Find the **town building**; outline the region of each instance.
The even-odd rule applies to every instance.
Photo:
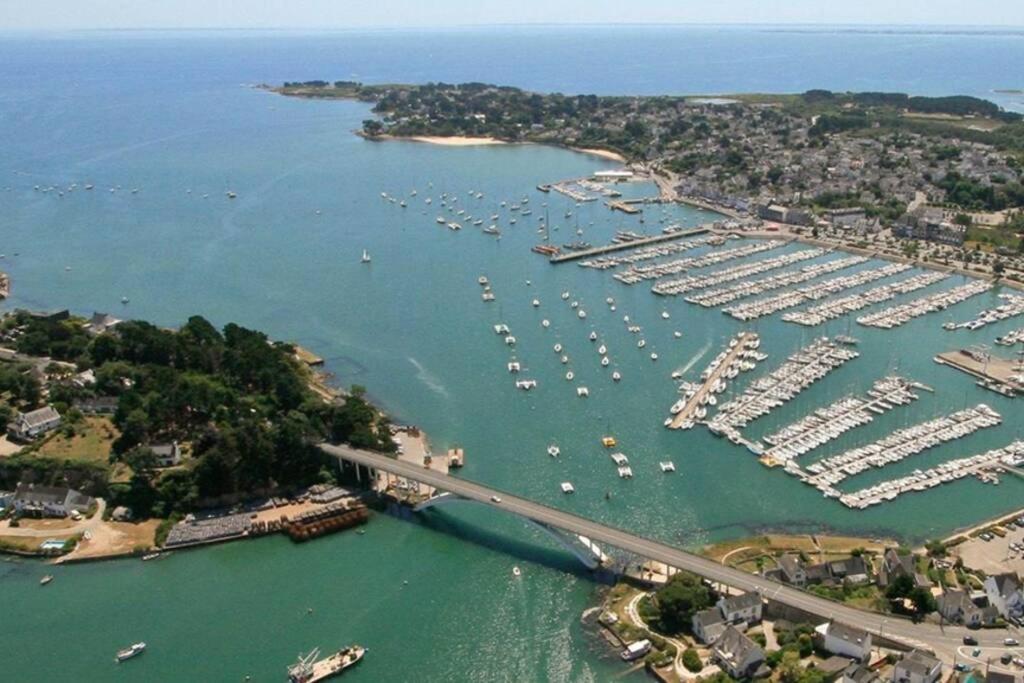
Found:
[[[915,650],[903,656],[895,665],[892,679],[894,683],[935,683],[941,678],[941,662],[937,659],[919,651]]]
[[[756,643],[732,626],[728,626],[711,648],[712,659],[728,674],[738,680],[758,677],[767,673],[764,653]]]
[[[695,612],[692,618],[692,628],[695,636],[701,643],[708,644],[713,644],[722,634],[728,626],[719,608],[714,607]]]
[[[1015,573],[1003,573],[986,577],[984,587],[990,604],[998,610],[999,614],[1005,618],[1016,618],[1024,615],[1024,597],[1019,579]]]
[[[740,624],[747,625],[761,622],[763,603],[761,595],[756,592],[748,592],[737,596],[724,597],[719,600],[716,606],[720,611],[725,621],[736,626]]]
[[[51,487],[20,483],[17,487],[11,500],[11,504],[15,511],[25,515],[34,515],[46,517],[64,517],[75,511],[82,513],[87,512],[94,502],[93,498],[67,487]]]
[[[112,329],[122,321],[106,313],[95,312],[89,320],[84,326],[86,331],[92,335],[98,335]]]
[[[856,662],[851,662],[843,672],[840,678],[838,679],[839,683],[876,683],[881,680],[876,671],[864,664]]]
[[[937,599],[938,610],[944,619],[971,627],[978,627],[994,624],[999,615],[998,609],[994,605],[978,606],[967,592],[958,590],[948,590]]]
[[[815,630],[821,636],[821,646],[830,653],[845,656],[859,662],[864,662],[869,659],[872,645],[872,639],[871,634],[865,631],[836,622],[828,622],[818,626]]]
[[[915,586],[930,588],[932,583],[925,575],[917,571],[916,564],[916,557],[911,553],[901,554],[894,548],[889,548],[884,553],[877,577],[877,583],[879,587],[886,588],[897,578],[901,576],[910,576],[914,581]]]
[[[8,426],[8,434],[13,440],[28,441],[59,427],[61,423],[61,416],[54,408],[48,406],[25,413],[18,412]]]

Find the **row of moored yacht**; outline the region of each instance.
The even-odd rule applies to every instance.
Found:
[[[678,295],[695,290],[708,288],[745,279],[766,272],[790,266],[797,263],[820,257],[826,253],[824,249],[814,248],[801,250],[766,259],[742,263],[735,266],[699,275],[688,275],[683,277],[658,282],[652,289],[654,293],[662,295]]]
[[[925,272],[893,283],[881,285],[863,292],[856,293],[836,299],[832,299],[808,308],[783,314],[782,320],[807,326],[815,326],[839,317],[920,289],[946,279],[947,275],[937,272]]]
[[[862,325],[886,329],[897,327],[913,319],[936,311],[940,311],[974,296],[979,295],[989,290],[993,286],[989,282],[982,280],[974,280],[969,283],[940,292],[918,298],[906,303],[890,307],[883,310],[857,318],[857,322]]]
[[[707,307],[715,307],[730,303],[736,300],[803,283],[830,273],[865,263],[869,259],[861,256],[851,256],[805,266],[797,270],[778,273],[755,281],[747,281],[703,291],[685,298],[687,302]]]

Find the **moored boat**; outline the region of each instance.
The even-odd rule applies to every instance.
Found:
[[[317,659],[320,653],[319,649],[315,649],[307,655],[300,655],[297,663],[288,668],[288,677],[289,683],[316,683],[342,673],[347,669],[359,662],[364,656],[367,649],[357,644],[338,651],[323,659]]]

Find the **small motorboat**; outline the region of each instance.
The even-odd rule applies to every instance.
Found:
[[[518,566],[514,566],[512,570],[512,573],[514,577],[520,577],[521,575],[521,571],[519,567]]]
[[[134,644],[127,648],[118,651],[115,658],[115,661],[122,662],[137,656],[143,653],[146,647],[146,642],[140,642]]]
[[[558,457],[560,454],[560,449],[556,444],[551,444],[547,449],[548,454],[552,457]]]
[[[40,580],[40,585],[43,586],[47,585],[52,582],[54,577],[51,575],[44,575]]]

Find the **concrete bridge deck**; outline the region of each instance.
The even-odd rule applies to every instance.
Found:
[[[610,546],[696,574],[714,582],[721,583],[743,591],[758,591],[767,599],[817,616],[824,620],[835,620],[907,646],[930,649],[947,661],[952,661],[953,654],[962,643],[963,636],[969,633],[978,639],[983,646],[1000,647],[1007,631],[972,631],[953,625],[942,626],[926,623],[915,624],[904,618],[864,611],[820,597],[791,586],[724,565],[691,552],[623,530],[525,499],[497,489],[399,461],[385,455],[340,445],[321,444],[322,450],[340,460],[391,473],[546,525],[584,536],[605,547]],[[492,500],[496,495],[500,502]]]

